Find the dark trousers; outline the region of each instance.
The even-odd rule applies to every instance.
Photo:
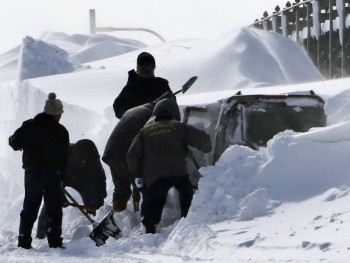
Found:
[[[131,179],[129,175],[127,170],[126,165],[119,165],[111,163],[110,166],[111,173],[114,186],[113,199],[113,200],[117,200],[128,201],[132,193],[130,188],[131,184]]]
[[[47,234],[48,242],[50,247],[62,246],[62,240],[61,236],[62,232],[62,211],[61,180],[60,175],[53,172],[27,172],[26,170],[24,183],[25,189],[25,195],[23,205],[23,209],[20,214],[19,243],[26,244],[31,243],[31,234],[34,223],[36,221],[39,209],[43,198],[44,198],[44,203],[46,210],[46,214],[48,218]]]
[[[134,202],[135,201],[139,201],[140,199],[140,195],[139,191],[137,191],[133,181],[132,181],[126,165],[118,165],[111,163],[109,164],[110,168],[113,182],[114,185],[113,200],[117,200],[122,202],[126,205],[132,194]],[[131,190],[131,186],[133,186],[133,193]]]
[[[192,185],[187,174],[183,176],[169,176],[158,180],[149,187],[144,189],[143,192],[142,215],[144,216],[142,223],[146,226],[155,226],[160,222],[163,210],[167,197],[168,192],[172,186],[179,191],[179,201],[181,209],[181,217],[186,217],[192,201],[193,195]]]

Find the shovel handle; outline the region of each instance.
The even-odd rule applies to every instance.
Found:
[[[93,220],[87,212],[83,209],[81,207],[77,202],[70,194],[66,189],[63,189],[64,192],[67,197],[73,202],[74,206],[78,208],[91,223],[94,226],[98,225],[97,224],[97,222]]]

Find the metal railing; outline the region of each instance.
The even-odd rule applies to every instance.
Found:
[[[314,63],[325,77],[330,78],[344,77],[350,75],[350,30],[346,22],[347,17],[350,13],[350,0],[297,0],[292,4],[289,0],[286,4],[286,7],[282,9],[277,5],[272,15],[268,15],[267,11],[264,12],[263,17],[259,20],[257,19],[251,26],[257,28],[272,31],[293,39],[302,45]]]
[[[90,24],[90,34],[94,35],[95,34],[98,32],[106,32],[125,31],[141,31],[152,34],[162,41],[163,42],[165,42],[165,40],[161,35],[154,31],[146,28],[127,28],[107,27],[96,27],[96,14],[95,9],[91,9],[89,10]]]

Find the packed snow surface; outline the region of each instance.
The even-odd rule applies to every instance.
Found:
[[[350,201],[350,178],[348,164],[350,149],[349,79],[324,81],[305,54],[295,43],[276,34],[244,28],[238,31],[228,32],[217,39],[207,40],[182,40],[164,43],[157,46],[147,47],[136,41],[120,39],[116,43],[105,41],[106,37],[91,39],[82,35],[68,36],[64,34],[48,33],[46,41],[66,52],[73,63],[73,58],[87,63],[73,69],[72,73],[33,78],[20,82],[16,81],[18,75],[5,74],[20,52],[18,48],[0,56],[2,81],[0,85],[0,138],[4,146],[0,148],[0,209],[0,262],[199,262],[203,261],[218,262],[348,262],[349,253],[348,236],[350,225],[349,205]],[[306,133],[287,131],[277,134],[266,146],[256,151],[247,147],[234,145],[228,148],[215,165],[202,168],[199,189],[195,194],[187,219],[180,219],[179,207],[176,190],[170,191],[161,222],[155,235],[146,235],[140,223],[140,214],[133,212],[130,202],[127,210],[114,215],[122,232],[118,240],[108,239],[107,244],[99,248],[88,238],[92,225],[76,208],[64,208],[63,237],[68,249],[62,250],[49,249],[45,240],[34,240],[32,250],[18,249],[16,245],[20,213],[24,195],[21,153],[12,151],[7,145],[8,138],[21,123],[41,111],[48,93],[53,91],[64,102],[65,112],[61,122],[69,130],[72,143],[84,138],[94,140],[101,154],[112,130],[117,122],[111,107],[114,99],[125,84],[128,70],[135,68],[136,58],[141,51],[151,52],[155,56],[157,63],[156,75],[167,78],[174,92],[190,77],[196,74],[199,78],[187,95],[178,96],[180,105],[189,105],[209,103],[233,95],[239,90],[246,94],[275,94],[313,90],[326,100],[327,127],[313,129]],[[106,165],[108,196],[95,218],[98,222],[110,211],[113,186],[109,169]],[[79,200],[79,196],[71,189],[67,189]],[[89,45],[90,51],[81,47]]]

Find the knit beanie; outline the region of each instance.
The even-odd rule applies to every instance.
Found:
[[[48,99],[46,100],[44,108],[44,112],[50,115],[59,115],[63,113],[63,106],[62,102],[58,99],[56,99],[56,94],[54,93],[49,93],[48,95]]]
[[[181,116],[177,102],[172,98],[166,98],[161,100],[156,104],[152,115],[155,116],[157,117],[155,118],[170,118],[174,120],[180,121],[181,120]]]

